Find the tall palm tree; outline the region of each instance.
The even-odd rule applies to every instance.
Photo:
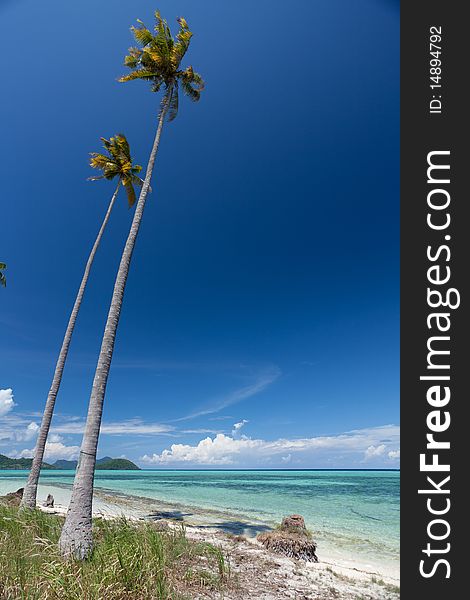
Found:
[[[4,273],[3,272],[7,267],[6,263],[0,262],[0,286],[6,287],[6,277]]]
[[[157,128],[144,181],[117,275],[90,397],[86,424],[69,507],[59,542],[60,549],[63,555],[84,559],[91,553],[93,547],[92,532],[92,514],[93,484],[97,450],[105,393],[114,347],[125,287],[133,251],[143,214],[162,131],[165,120],[171,121],[176,117],[178,110],[178,93],[179,85],[192,101],[198,101],[203,87],[203,79],[189,67],[181,71],[180,64],[188,48],[192,34],[185,20],[178,19],[180,29],[174,40],[168,25],[157,10],[155,14],[156,22],[153,33],[138,20],[138,26],[130,28],[136,40],[143,48],[130,48],[124,64],[131,69],[130,74],[120,78],[121,83],[138,79],[150,82],[152,91],[157,92],[163,87],[164,94],[161,102]]]
[[[99,231],[87,261],[82,279],[68,323],[55,369],[51,386],[47,398],[44,412],[38,436],[33,460],[27,483],[25,487],[21,504],[22,508],[35,508],[38,482],[56,399],[58,393],[69,348],[78,313],[80,308],[94,258],[101,240],[121,185],[126,189],[129,207],[134,206],[136,199],[134,185],[142,185],[143,181],[137,176],[143,167],[132,163],[129,145],[126,138],[123,134],[119,134],[109,140],[102,138],[103,144],[107,154],[91,153],[90,167],[102,170],[102,175],[88,178],[91,180],[102,179],[112,180],[117,177],[118,181]]]

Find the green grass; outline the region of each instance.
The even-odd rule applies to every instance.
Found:
[[[0,506],[0,600],[181,600],[193,597],[197,591],[222,590],[230,584],[230,573],[225,559],[220,549],[209,544],[193,542],[186,537],[184,528],[167,532],[157,531],[152,523],[142,522],[137,523],[119,519],[110,521],[98,520],[94,522],[95,549],[91,558],[85,562],[65,561],[59,556],[57,544],[63,520],[55,515],[49,515],[38,511],[20,512],[15,508]]]

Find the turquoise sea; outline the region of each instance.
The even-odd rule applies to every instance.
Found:
[[[399,550],[399,471],[238,470],[143,470],[139,471],[96,471],[95,488],[110,492],[155,500],[158,513],[158,500],[175,506],[174,516],[190,521],[198,514],[205,514],[207,524],[211,522],[211,515],[216,526],[237,533],[254,534],[265,527],[276,525],[287,514],[298,513],[304,516],[307,526],[313,533],[319,545],[318,552],[321,559],[322,552],[333,558],[359,560],[363,565],[384,566],[398,572]],[[74,471],[43,471],[40,482],[44,486],[69,488],[73,481]],[[0,471],[0,495],[24,485],[27,475],[26,471]]]

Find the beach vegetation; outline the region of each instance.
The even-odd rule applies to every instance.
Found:
[[[123,518],[110,520],[94,519],[93,524],[95,545],[87,561],[73,560],[64,561],[59,552],[58,542],[64,518],[39,511],[19,511],[15,508],[0,505],[0,599],[49,600],[184,600],[213,589],[221,592],[232,585],[230,570],[222,551],[211,544],[192,541],[186,537],[184,526],[163,532],[157,530],[152,522],[130,521]]]

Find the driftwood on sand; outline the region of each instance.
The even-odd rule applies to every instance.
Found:
[[[54,506],[54,498],[52,494],[48,494],[47,498],[46,498],[45,502],[43,502],[42,506],[50,508],[53,508]]]
[[[0,501],[5,504],[12,506],[19,506],[21,502],[23,494],[24,488],[19,488],[18,490],[14,492],[8,493],[4,496],[0,496]]]
[[[284,518],[280,527],[270,532],[266,532],[259,534],[257,538],[268,550],[293,558],[313,562],[319,562],[316,553],[317,544],[311,538],[310,532],[306,529],[304,520],[301,515],[292,515]]]

